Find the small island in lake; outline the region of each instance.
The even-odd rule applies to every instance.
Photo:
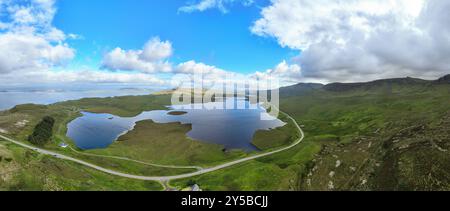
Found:
[[[167,115],[171,115],[178,116],[187,114],[187,112],[183,111],[172,111],[167,113],[169,114]]]

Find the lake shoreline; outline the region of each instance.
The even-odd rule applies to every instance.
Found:
[[[72,121],[67,125],[68,129],[66,135],[73,140],[78,147],[85,150],[106,148],[115,142],[122,136],[132,131],[138,122],[148,120],[161,124],[174,123],[188,124],[192,125],[192,129],[186,133],[186,136],[194,140],[224,146],[226,150],[239,149],[246,151],[260,151],[252,142],[253,137],[256,132],[262,130],[269,130],[280,127],[284,127],[285,123],[277,118],[270,118],[266,121],[264,117],[270,116],[265,109],[261,108],[255,109],[215,109],[211,110],[205,109],[183,109],[183,107],[169,106],[168,108],[173,110],[159,110],[145,111],[136,116],[126,117],[122,117],[107,113],[102,113],[82,112],[83,116]],[[236,100],[241,104],[245,105],[250,102],[243,100]]]

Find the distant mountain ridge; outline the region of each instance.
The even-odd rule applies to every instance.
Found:
[[[447,75],[442,77],[436,81],[437,83],[446,84],[450,84],[450,74]]]
[[[280,95],[283,96],[293,96],[310,92],[311,91],[321,89],[325,86],[324,85],[319,83],[300,83],[295,85],[287,87],[284,87],[280,89]]]
[[[425,85],[429,83],[432,83],[434,81],[429,81],[421,79],[406,77],[408,78],[403,78],[383,79],[369,82],[355,83],[332,83],[324,86],[324,89],[328,91],[338,91],[336,92],[344,91],[348,91],[358,89],[362,89],[369,90],[375,88],[384,86],[399,85]]]
[[[407,77],[405,78],[398,78],[384,79],[367,82],[351,83],[331,83],[326,85],[315,83],[301,83],[291,86],[280,88],[280,95],[286,97],[300,95],[316,90],[323,90],[331,92],[343,92],[359,90],[360,91],[368,91],[373,90],[384,89],[388,90],[394,87],[402,87],[406,88],[411,87],[428,87],[433,85],[446,84],[450,84],[450,74],[449,74],[436,80],[427,80],[416,78]]]

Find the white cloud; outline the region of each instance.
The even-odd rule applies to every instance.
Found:
[[[174,83],[181,81],[190,86],[192,80],[198,85],[202,85],[206,87],[219,86],[215,88],[222,88],[222,84],[235,83],[243,87],[246,84],[251,84],[255,85],[259,82],[260,87],[267,86],[267,82],[272,81],[274,88],[278,85],[290,85],[298,82],[302,80],[301,75],[301,69],[299,65],[293,64],[288,64],[285,60],[272,69],[262,72],[256,72],[252,74],[244,74],[218,68],[217,67],[193,61],[187,61],[189,62],[182,63],[176,66],[174,73],[179,74],[183,77]]]
[[[217,83],[222,83],[226,80],[231,78],[235,78],[238,74],[218,68],[214,66],[209,65],[191,60],[183,63],[178,64],[174,69],[173,73],[176,74],[171,85],[178,86],[173,84],[183,83],[186,85],[190,86],[191,82],[195,80],[194,84],[199,85],[207,86],[211,86]]]
[[[0,30],[4,30],[7,29],[8,26],[9,25],[0,21]]]
[[[187,5],[180,8],[179,9],[180,12],[185,12],[189,13],[193,12],[198,11],[202,12],[211,9],[217,9],[221,11],[223,13],[227,13],[228,11],[227,7],[226,6],[227,4],[231,4],[236,2],[240,2],[241,4],[245,6],[249,6],[253,4],[255,2],[252,0],[199,0],[198,2]]]
[[[218,68],[214,66],[203,64],[205,63],[198,63],[192,60],[190,61],[178,64],[176,68],[175,72],[181,74],[190,74],[188,75],[195,74],[210,75],[214,75],[219,77],[227,73],[227,71]]]
[[[172,46],[172,44],[168,41],[161,42],[159,38],[152,38],[151,40],[146,43],[140,56],[142,60],[149,61],[157,61],[165,59],[171,56],[172,56],[173,51]]]
[[[0,35],[0,58],[0,74],[10,72],[27,70],[28,69],[45,69],[51,66],[61,64],[73,58],[75,52],[65,44],[52,45],[45,39],[39,36],[29,35],[25,34],[25,35],[11,33],[7,33]]]
[[[71,70],[65,70],[63,71],[29,71],[16,74],[11,73],[2,75],[0,78],[0,84],[7,84],[26,85],[30,84],[55,83],[115,83],[146,84],[158,86],[159,85],[166,85],[166,81],[152,75],[143,73],[131,73],[115,72],[92,70],[79,70],[75,71]]]
[[[15,72],[38,70],[45,71],[54,66],[62,65],[73,58],[75,54],[75,50],[71,48],[65,43],[66,35],[61,31],[55,28],[51,24],[55,13],[54,0],[26,0],[19,2],[11,0],[0,1],[0,11],[7,22],[0,23],[0,49],[0,74]]]
[[[116,48],[105,55],[102,62],[102,68],[112,70],[120,70],[135,71],[139,71],[147,73],[151,73],[170,72],[172,68],[170,63],[166,60],[171,56],[173,52],[172,45],[169,41],[162,41],[158,38],[152,38],[144,45],[143,49],[139,50],[124,50],[120,48]]]
[[[254,34],[276,38],[281,46],[301,51],[300,55],[294,59],[302,68],[302,74],[303,78],[320,79],[325,79],[329,81],[347,81],[370,80],[379,78],[412,76],[417,77],[434,78],[450,72],[450,16],[448,12],[450,8],[450,2],[446,0],[348,0],[344,1],[330,0],[272,0],[271,5],[263,9],[261,13],[262,17],[253,24],[251,30]]]
[[[282,85],[283,83],[283,85],[296,83],[303,80],[301,73],[301,68],[299,65],[295,64],[289,64],[285,61],[282,61],[282,62],[272,69],[270,69],[264,72],[257,72],[249,76],[251,77],[251,78],[259,80],[279,80]]]

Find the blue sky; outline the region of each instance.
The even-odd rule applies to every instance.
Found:
[[[428,79],[435,79],[450,72],[450,44],[447,39],[450,35],[449,0],[363,0],[347,1],[325,0],[166,0],[157,1],[121,0],[0,0],[0,80],[0,84],[8,86],[35,83],[88,83],[95,84],[110,83],[151,84],[157,86],[170,86],[172,77],[182,74],[191,76],[201,72],[210,81],[242,77],[259,80],[277,78],[285,85],[303,82],[357,82],[396,77],[418,77]]]
[[[59,0],[57,4],[58,11],[54,19],[55,26],[65,32],[80,35],[81,39],[69,41],[70,46],[76,49],[77,55],[71,66],[89,66],[93,68],[98,67],[103,56],[106,52],[116,47],[124,49],[140,49],[149,38],[157,36],[162,40],[169,40],[173,45],[174,53],[170,61],[176,63],[193,60],[216,66],[224,69],[242,73],[251,73],[271,68],[283,60],[294,56],[296,53],[290,49],[281,47],[275,40],[251,34],[250,27],[254,21],[258,19],[262,7],[266,6],[270,2],[263,0],[259,1],[248,7],[238,3],[229,5],[229,13],[224,13],[216,9],[191,13],[179,12],[179,8],[186,5],[186,1],[178,0],[150,1],[134,0],[97,0],[93,1],[87,0]]]

